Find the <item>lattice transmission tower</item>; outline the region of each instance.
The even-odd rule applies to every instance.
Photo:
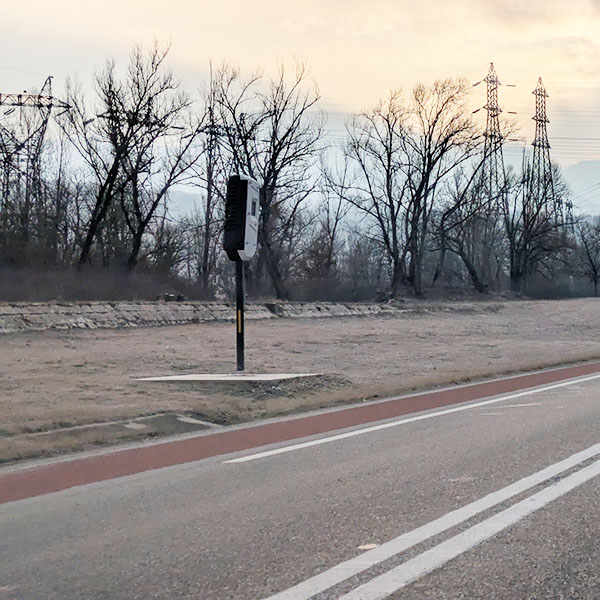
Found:
[[[572,206],[569,200],[565,204],[565,215],[563,211],[562,197],[556,194],[555,189],[550,156],[550,150],[551,146],[548,139],[547,124],[551,121],[547,118],[546,101],[548,95],[541,77],[539,77],[536,87],[533,92],[536,104],[534,120],[536,124],[534,140],[532,144],[534,149],[531,169],[530,192],[534,200],[546,215],[552,215],[557,221],[563,223],[566,217],[567,222],[572,222]]]
[[[7,108],[0,119],[0,210],[5,209],[10,198],[16,194],[23,195],[27,202],[30,197],[38,192],[41,184],[40,159],[43,143],[52,111],[56,108],[64,111],[70,108],[69,104],[54,97],[52,91],[52,77],[48,77],[39,94],[6,94],[0,93],[0,106]]]
[[[464,248],[465,254],[478,273],[480,279],[487,286],[498,282],[500,258],[499,253],[502,244],[503,216],[507,208],[507,202],[503,148],[504,137],[501,130],[500,115],[502,111],[499,105],[498,96],[500,82],[493,63],[490,63],[489,70],[485,78],[475,83],[474,87],[485,82],[487,87],[485,106],[474,111],[485,110],[487,114],[484,136],[484,152],[476,184],[473,189],[472,203],[468,209],[469,215],[465,223]]]
[[[483,80],[487,85],[487,100],[484,108],[487,112],[486,128],[484,132],[485,143],[484,148],[484,162],[482,166],[481,182],[484,192],[490,201],[497,207],[503,206],[502,196],[505,185],[505,171],[503,153],[503,138],[500,125],[500,116],[501,110],[498,99],[498,88],[501,84],[493,63],[490,63],[489,71]]]

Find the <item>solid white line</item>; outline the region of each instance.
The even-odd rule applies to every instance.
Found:
[[[373,550],[361,554],[267,599],[268,600],[305,600],[336,585],[349,578],[463,522],[470,518],[534,487],[600,454],[600,443],[599,443],[530,475],[467,505],[448,513],[437,519],[395,538]]]
[[[591,465],[579,470],[560,481],[551,485],[497,514],[426,551],[412,559],[358,587],[341,597],[340,600],[380,600],[388,597],[405,586],[436,569],[514,524],[600,474],[600,460]]]
[[[492,399],[442,410],[413,417],[406,418],[343,433],[273,449],[239,457],[224,461],[224,464],[231,463],[243,463],[298,450],[358,436],[373,432],[387,429],[414,422],[431,419],[445,415],[464,411],[526,396],[540,393],[600,378],[600,374],[593,375],[523,391]]]

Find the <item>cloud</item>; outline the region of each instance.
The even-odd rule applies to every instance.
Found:
[[[541,74],[550,93],[549,111],[555,111],[551,128],[567,137],[570,128],[585,122],[591,132],[596,127],[591,110],[592,96],[586,93],[573,94],[573,90],[600,90],[600,52],[597,33],[600,29],[600,0],[434,0],[419,3],[412,0],[299,0],[290,3],[279,0],[229,0],[192,3],[186,0],[105,0],[101,3],[77,0],[31,1],[3,6],[3,42],[14,51],[9,66],[55,75],[57,88],[66,75],[78,70],[84,80],[110,55],[124,61],[133,41],[172,40],[171,63],[192,91],[198,87],[211,59],[217,64],[226,57],[248,71],[259,65],[273,71],[278,61],[289,61],[296,57],[306,59],[321,90],[327,107],[342,110],[357,110],[387,94],[390,88],[410,89],[416,82],[451,76],[465,76],[473,81],[484,77],[490,61],[494,61],[502,82],[519,84],[517,88],[501,88],[501,104],[506,110],[519,109],[525,135],[532,136],[532,89]],[[30,84],[26,76],[6,70],[3,84],[19,90]],[[483,104],[481,87],[474,89],[473,103]]]

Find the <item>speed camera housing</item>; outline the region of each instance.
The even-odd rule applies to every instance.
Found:
[[[255,255],[257,247],[259,210],[259,187],[257,182],[250,177],[243,175],[232,175],[228,181],[225,208],[224,247],[229,259],[233,261],[248,261]]]

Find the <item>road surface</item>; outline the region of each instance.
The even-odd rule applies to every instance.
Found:
[[[467,598],[600,598],[600,373],[591,371],[576,379],[557,378],[537,387],[472,398],[469,402],[450,404],[347,427],[268,445],[165,466],[49,493],[31,488],[30,496],[0,505],[0,599],[10,599],[261,599],[352,599],[399,598],[420,599]],[[6,489],[14,470],[0,472],[0,496]]]

